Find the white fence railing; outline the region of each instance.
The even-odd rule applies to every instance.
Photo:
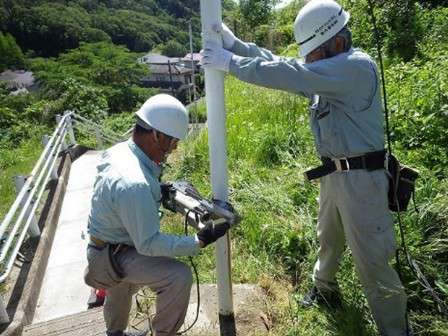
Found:
[[[104,142],[113,143],[120,142],[124,138],[73,112],[69,111],[62,116],[57,116],[57,126],[51,137],[45,136],[43,142],[45,147],[30,175],[16,177],[16,187],[18,194],[0,226],[0,283],[4,282],[10,274],[21,246],[27,235],[34,237],[40,236],[40,231],[36,217],[36,213],[49,180],[58,179],[56,166],[60,152],[67,149],[67,139],[70,146],[76,143],[74,128],[90,132],[96,136],[97,146],[101,148]],[[8,323],[9,319],[3,299],[0,298],[0,323]]]

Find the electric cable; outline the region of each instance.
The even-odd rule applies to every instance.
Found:
[[[197,322],[199,317],[200,303],[200,291],[199,278],[197,268],[191,256],[188,256],[189,260],[192,267],[194,271],[196,280],[197,300],[197,302],[196,315],[194,320],[190,326],[185,329],[181,331],[176,333],[176,335],[181,335],[185,333],[191,329],[196,323]],[[193,210],[189,209],[185,215],[184,226],[184,231],[186,236],[188,236],[188,221],[189,215]],[[196,212],[194,212],[195,216],[196,223],[198,223],[199,219]]]
[[[176,335],[182,335],[192,329],[197,322],[199,318],[200,304],[200,284],[199,277],[196,265],[193,260],[192,256],[188,256],[189,260],[194,272],[196,281],[197,299],[196,315],[194,321],[188,327],[183,330],[176,333]],[[143,292],[143,294],[137,294],[135,298],[136,306],[137,306],[136,313],[133,319],[136,319],[138,315],[146,315],[144,319],[147,319],[150,330],[153,333],[151,322],[153,314],[149,314],[149,311],[143,312],[143,308],[142,305],[138,299],[139,295],[148,300],[149,295]],[[186,236],[188,236],[188,222],[189,214],[194,210],[188,210],[185,216],[184,225],[184,231]],[[196,212],[194,212],[196,222],[200,221]],[[136,330],[140,330],[134,325],[131,327]],[[137,325],[142,321],[141,319]]]
[[[447,315],[447,309],[446,305],[431,285],[428,280],[420,269],[416,261],[409,254],[405,239],[403,224],[401,218],[401,209],[398,208],[397,215],[397,219],[399,228],[401,243],[401,248],[396,251],[395,260],[396,258],[397,272],[402,281],[402,269],[399,254],[401,249],[403,253],[412,273],[420,284],[432,297],[437,306],[437,310],[442,314]],[[367,0],[372,21],[380,68],[382,86],[386,128],[386,133],[388,152],[392,155],[392,149],[389,122],[389,116],[387,104],[386,84],[385,83],[384,69],[382,57],[381,46],[372,0]],[[419,213],[418,209],[415,202],[415,193],[413,192],[412,196],[416,213]],[[409,328],[408,313],[406,309],[406,322],[408,330],[407,331],[409,334]],[[394,196],[396,204],[399,206],[397,193],[395,192]]]
[[[143,321],[147,320],[149,330],[153,334],[151,323],[154,314],[150,314],[149,310],[150,310],[148,306],[145,310],[142,304],[139,300],[139,297],[142,297],[147,302],[150,296],[149,293],[148,295],[145,288],[143,288],[135,295],[136,311],[132,319],[131,327],[135,330],[140,330],[140,326]],[[136,322],[133,321],[136,320]]]
[[[373,5],[372,0],[367,0],[369,5],[370,13],[372,19],[372,23],[374,31],[379,62],[380,64],[380,70],[382,87],[383,95],[383,100],[385,117],[386,129],[386,133],[387,145],[389,153],[392,154],[392,149],[390,133],[389,118],[389,114],[387,104],[386,85],[384,73],[384,69],[382,55],[382,48],[378,32],[376,19],[374,13],[374,9]]]

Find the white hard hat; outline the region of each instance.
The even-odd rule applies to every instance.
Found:
[[[294,23],[294,34],[300,48],[300,54],[303,58],[312,51],[334,36],[348,23],[350,15],[336,2],[332,0],[310,0],[299,12]]]
[[[139,119],[137,122],[141,121],[151,128],[178,139],[183,139],[186,137],[188,129],[188,113],[185,107],[178,99],[166,94],[158,94],[153,96],[146,101],[136,113]],[[144,127],[146,125],[140,125]]]

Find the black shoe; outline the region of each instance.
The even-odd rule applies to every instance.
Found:
[[[299,301],[302,307],[308,308],[316,304],[319,305],[325,305],[331,308],[342,308],[342,300],[339,292],[335,291],[326,291],[318,289],[316,286],[313,286],[309,292]]]

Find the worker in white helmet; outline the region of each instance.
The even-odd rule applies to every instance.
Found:
[[[183,323],[188,306],[192,279],[190,268],[174,258],[178,256],[190,256],[198,254],[199,249],[215,241],[225,234],[229,226],[227,223],[211,225],[207,225],[194,236],[177,236],[160,232],[159,211],[161,199],[161,190],[159,182],[161,167],[167,157],[176,147],[179,140],[185,138],[188,130],[188,115],[184,106],[172,96],[160,94],[149,98],[136,113],[137,119],[132,138],[116,145],[105,151],[101,163],[97,166],[98,171],[94,187],[88,224],[90,239],[87,252],[88,264],[85,276],[86,283],[95,288],[105,288],[107,292],[104,309],[104,317],[107,329],[106,336],[146,335],[147,331],[135,332],[126,332],[131,304],[132,295],[142,286],[147,286],[156,293],[156,313],[152,321],[153,336],[174,336]]]
[[[300,10],[294,23],[295,37],[304,61],[293,58],[278,57],[267,50],[239,40],[224,24],[221,30],[224,47],[207,40],[201,55],[203,67],[228,72],[244,81],[266,87],[283,90],[307,97],[310,101],[310,123],[314,135],[316,149],[322,160],[322,165],[306,173],[308,179],[320,178],[320,207],[317,231],[320,247],[313,274],[314,286],[301,302],[305,307],[315,303],[327,303],[333,306],[340,304],[339,288],[335,276],[346,244],[350,247],[356,267],[375,321],[382,335],[395,336],[407,335],[406,312],[406,296],[399,277],[389,263],[396,250],[396,245],[392,218],[388,208],[388,180],[384,167],[385,160],[383,118],[377,67],[374,61],[366,54],[360,50],[352,48],[351,32],[347,26],[349,15],[337,2],[330,0],[311,0]]]

